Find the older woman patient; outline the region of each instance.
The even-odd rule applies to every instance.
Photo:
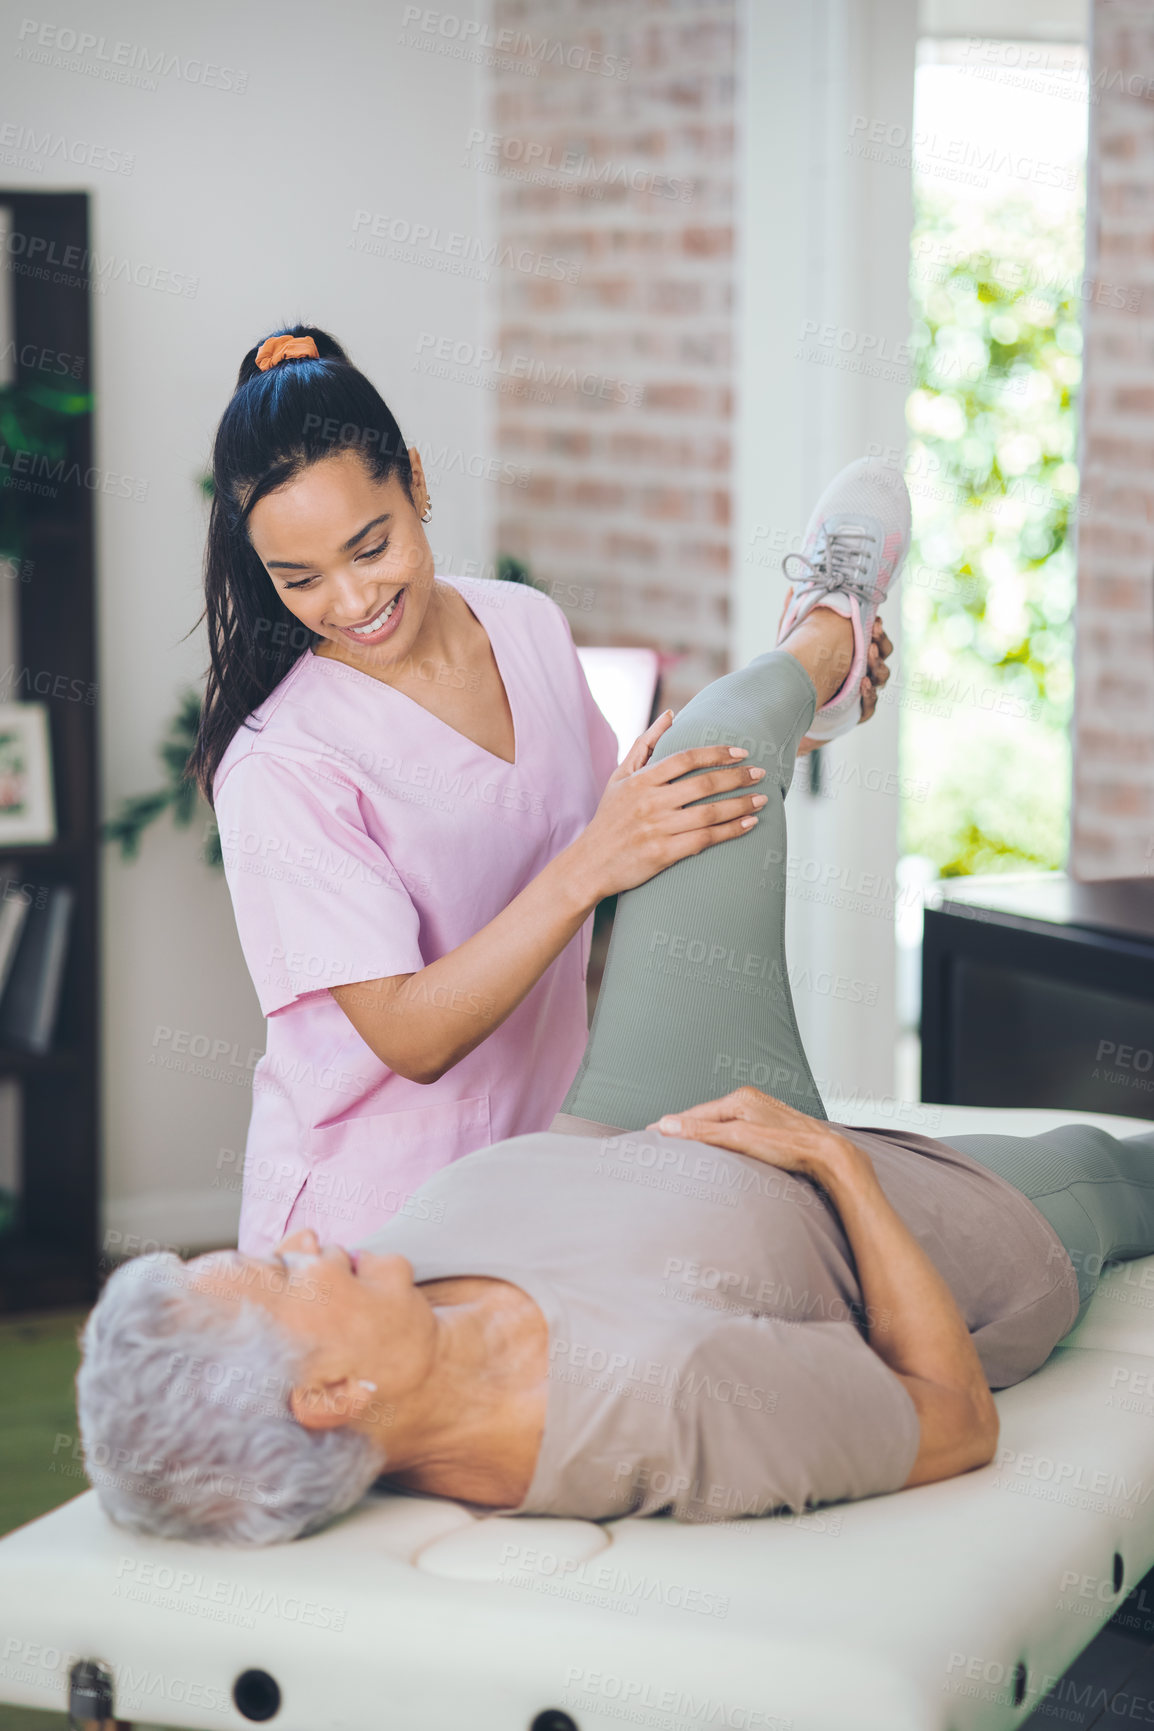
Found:
[[[856,464],[835,481],[813,514],[779,647],[699,694],[662,738],[646,777],[666,754],[737,740],[764,771],[769,800],[747,838],[690,855],[621,898],[598,1009],[580,1071],[552,1131],[502,1141],[440,1170],[392,1221],[352,1253],[297,1232],[271,1256],[144,1257],[113,1274],[86,1327],[77,1398],[90,1475],[110,1516],[132,1528],[213,1542],[264,1543],[306,1534],[352,1505],[375,1479],[505,1512],[605,1518],[667,1509],[685,1520],[711,1520],[878,1494],[966,1472],[992,1459],[999,1427],[991,1393],[1034,1372],[1083,1313],[1106,1262],[1154,1252],[1154,1133],[1122,1140],[1081,1124],[1029,1139],[979,1135],[944,1141],[828,1122],[792,1014],[783,939],[786,871],[784,803],[801,740],[829,738],[862,716],[862,678],[884,684],[888,645],[875,611],[905,552],[909,507],[899,480],[876,465]],[[719,1093],[719,1077],[765,1084]]]

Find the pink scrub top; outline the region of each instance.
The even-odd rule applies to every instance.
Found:
[[[516,744],[513,765],[482,749],[403,693],[341,662],[306,651],[232,739],[214,777],[214,804],[239,938],[267,1024],[267,1050],[254,1071],[252,1113],[245,1154],[239,1245],[244,1253],[264,1254],[288,1232],[312,1225],[324,1241],[354,1244],[398,1214],[421,1210],[414,1192],[437,1170],[492,1141],[546,1129],[566,1096],[588,1034],[585,987],[591,918],[507,1019],[434,1084],[421,1085],[391,1071],[361,1038],[328,989],[332,985],[418,972],[487,925],[588,824],[617,762],[617,739],[590,694],[564,613],[548,596],[526,585],[442,576],[458,590],[487,632],[512,711]],[[461,993],[462,1017],[484,1011],[480,995]]]

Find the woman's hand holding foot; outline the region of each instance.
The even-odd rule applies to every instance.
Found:
[[[830,693],[824,688],[832,682],[821,677],[833,663],[832,651],[822,644],[823,635],[845,637],[845,624],[840,615],[818,608],[808,615],[799,628],[799,632],[805,631],[810,641],[804,645],[795,645],[788,639],[778,646],[796,654],[817,685],[819,706]],[[866,669],[859,686],[862,704],[859,725],[871,719],[877,708],[879,692],[891,677],[891,669],[886,664],[895,647],[885,631],[880,615],[873,620]],[[806,736],[799,743],[798,756],[807,755],[825,742]],[[782,620],[792,594],[790,589],[783,607]],[[834,679],[830,688],[834,690],[841,681]]]
[[[891,669],[885,664],[894,647],[885,631],[879,615],[873,622],[868,656],[867,671],[861,680],[862,712],[860,724],[871,719],[877,707],[879,692],[890,679]]]

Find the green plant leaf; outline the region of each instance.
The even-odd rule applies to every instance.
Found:
[[[186,828],[192,824],[199,810],[207,809],[194,780],[184,772],[198,733],[202,696],[191,688],[183,693],[157,753],[165,775],[165,784],[153,793],[126,798],[115,815],[102,826],[102,839],[119,844],[122,859],[131,860],[138,856],[144,830],[168,812],[178,827]],[[207,845],[203,852],[206,863],[221,869],[223,862],[218,837],[215,845]]]

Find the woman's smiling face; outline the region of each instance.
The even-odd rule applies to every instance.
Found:
[[[411,652],[433,591],[435,562],[420,520],[429,498],[418,453],[411,448],[412,500],[395,472],[384,481],[375,481],[356,452],[344,451],[305,467],[292,481],[261,499],[249,515],[249,538],[283,603],[306,627],[328,641],[339,659],[384,668]]]

